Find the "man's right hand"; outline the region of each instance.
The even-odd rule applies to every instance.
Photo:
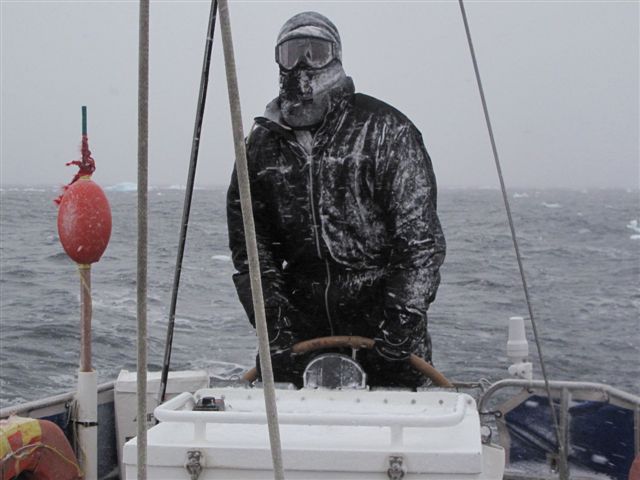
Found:
[[[271,333],[269,335],[269,343],[271,355],[280,354],[286,351],[290,351],[295,342],[295,337],[290,329],[285,329],[281,328],[273,331],[273,337]]]
[[[300,339],[295,333],[294,324],[296,317],[292,318],[289,314],[296,315],[297,311],[288,312],[284,309],[272,308],[268,308],[266,312],[267,316],[267,325],[269,340],[270,356],[275,382],[281,382],[292,383],[301,389],[302,385],[302,373],[304,370],[304,355],[294,354],[291,349]],[[262,376],[260,356],[256,355],[256,365],[258,369],[260,379],[262,380]]]
[[[284,313],[282,308],[274,308],[267,311],[268,329],[269,341],[271,356],[284,355],[289,356],[291,353],[291,348],[296,341],[295,336],[293,332],[291,319]]]

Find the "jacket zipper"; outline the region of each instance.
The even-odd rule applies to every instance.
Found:
[[[334,330],[329,305],[329,290],[331,283],[331,277],[329,264],[326,258],[324,258],[321,251],[319,234],[318,230],[320,226],[316,212],[314,197],[313,166],[313,154],[306,154],[309,161],[309,197],[312,216],[314,234],[318,258],[324,261],[326,272],[326,285],[324,293],[324,302],[325,310],[332,337],[334,334]]]
[[[314,198],[313,168],[313,156],[310,154],[306,154],[309,161],[309,197],[311,209],[315,242],[317,251],[318,258],[323,259],[320,246],[320,242],[318,230],[319,229],[319,225],[316,213]]]

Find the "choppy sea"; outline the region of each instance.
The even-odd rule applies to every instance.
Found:
[[[636,190],[520,190],[509,194],[545,361],[551,379],[603,382],[640,395],[640,193]],[[52,200],[59,193],[53,187],[4,187],[0,191],[0,408],[73,389],[79,358],[79,279],[76,267],[63,251],[56,230],[57,209]],[[507,373],[506,343],[508,317],[528,315],[500,191],[488,189],[440,189],[438,210],[449,246],[442,272],[442,283],[429,317],[436,367],[454,380],[502,379]],[[178,304],[171,369],[203,368],[220,377],[236,375],[252,364],[258,342],[239,305],[231,279],[233,269],[228,252],[225,215],[225,187],[195,190]],[[109,246],[101,261],[92,267],[93,307],[93,362],[101,382],[114,379],[121,369],[136,370],[136,192],[124,184],[106,189],[113,213],[113,231]],[[150,190],[148,303],[149,369],[161,369],[184,194],[183,188],[154,188]],[[527,328],[536,377],[541,372],[531,331]]]

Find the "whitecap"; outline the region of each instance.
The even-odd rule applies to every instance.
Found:
[[[226,255],[214,255],[211,257],[213,260],[222,261],[231,261],[231,260],[230,256]]]
[[[167,187],[167,189],[172,190],[186,190],[186,187],[183,185],[171,185]]]
[[[640,226],[638,220],[632,220],[627,224],[627,228],[628,228],[636,232],[640,233]]]
[[[556,203],[551,203],[543,202],[542,205],[547,208],[560,208],[561,206],[560,204]]]
[[[513,194],[513,198],[527,198],[529,197],[528,193],[524,192],[525,193],[517,193],[517,192]]]
[[[136,192],[137,190],[137,184],[132,182],[122,182],[117,184],[109,186],[105,188],[106,191],[119,192]]]
[[[630,236],[630,239],[635,240],[640,240],[640,234],[635,234]]]

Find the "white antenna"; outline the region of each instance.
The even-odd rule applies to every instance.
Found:
[[[511,376],[528,380],[532,380],[532,363],[528,361],[529,349],[528,343],[526,336],[524,322],[524,318],[519,316],[509,318],[507,349],[507,355],[511,364],[508,368],[508,371]]]

